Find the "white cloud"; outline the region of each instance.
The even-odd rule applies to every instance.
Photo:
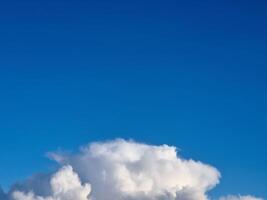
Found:
[[[187,160],[183,159],[177,155],[175,147],[165,145],[157,146],[142,144],[130,141],[119,140],[102,143],[94,143],[82,149],[80,153],[76,155],[63,155],[53,154],[53,157],[62,164],[68,164],[72,166],[83,179],[83,181],[91,183],[93,189],[92,194],[96,199],[104,200],[117,199],[127,200],[130,199],[173,199],[182,200],[186,199],[199,200],[206,200],[206,192],[215,186],[219,181],[220,174],[217,169],[206,164],[192,160]]]
[[[88,200],[88,197],[91,191],[91,186],[87,183],[83,185],[81,184],[78,176],[73,170],[71,166],[64,166],[56,173],[52,176],[50,183],[51,188],[52,192],[51,196],[44,197],[38,196],[37,196],[32,192],[27,192],[27,193],[19,191],[14,191],[12,195],[14,199],[15,200]]]
[[[35,176],[21,184],[17,184],[10,192],[13,200],[208,200],[207,192],[219,183],[220,175],[219,171],[215,168],[207,164],[190,159],[183,159],[177,152],[175,147],[166,145],[157,146],[149,145],[120,139],[107,142],[92,143],[87,146],[82,148],[80,152],[75,154],[49,153],[50,157],[63,166],[54,174],[48,174]],[[219,198],[219,200],[264,200],[250,196],[228,196]]]
[[[244,196],[240,196],[239,194],[239,196],[230,195],[223,197],[222,197],[218,200],[263,200],[262,198],[258,198],[253,196],[248,195]]]

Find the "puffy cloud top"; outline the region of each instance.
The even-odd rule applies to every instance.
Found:
[[[155,146],[122,140],[116,140],[103,143],[94,143],[82,149],[81,153],[77,155],[62,155],[54,154],[54,158],[62,164],[68,164],[74,167],[75,171],[83,177],[83,181],[90,182],[93,189],[92,193],[95,198],[103,200],[118,199],[128,200],[129,199],[184,199],[191,199],[206,200],[205,193],[219,182],[220,173],[215,168],[203,163],[190,160],[183,159],[177,155],[175,147],[165,145],[159,146]],[[106,194],[108,190],[108,196]]]
[[[81,149],[79,153],[72,154],[50,153],[50,157],[59,163],[61,167],[58,171],[53,174],[49,174],[33,177],[18,186],[14,186],[10,192],[11,200],[208,200],[207,192],[219,183],[220,175],[219,171],[215,168],[202,162],[189,159],[184,159],[178,155],[175,147],[166,145],[155,146],[120,139],[112,141],[93,143]],[[225,196],[218,200],[264,200],[250,196]]]
[[[52,195],[50,196],[45,197],[37,196],[32,192],[25,193],[20,191],[14,191],[12,194],[14,200],[88,200],[89,195],[91,190],[91,186],[87,183],[83,185],[81,184],[78,176],[73,170],[71,166],[64,166],[56,173],[52,177],[50,182],[52,191]]]

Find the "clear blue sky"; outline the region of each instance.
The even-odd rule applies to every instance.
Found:
[[[222,174],[221,184],[212,192],[213,195],[247,193],[267,198],[267,135],[267,5],[266,1],[146,1],[137,0],[133,1],[31,0],[2,0],[0,4],[0,184],[6,188],[16,180],[49,168],[52,163],[44,156],[45,152],[58,149],[76,150],[80,145],[91,141],[118,138],[132,138],[138,141],[156,144],[166,143],[179,147],[184,157],[197,159],[217,167]]]

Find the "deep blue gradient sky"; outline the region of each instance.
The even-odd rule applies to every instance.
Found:
[[[18,179],[22,179],[36,172],[49,169],[53,164],[45,156],[45,152],[58,149],[77,150],[80,145],[96,140],[103,140],[117,138],[132,138],[138,141],[155,144],[167,143],[179,147],[183,156],[187,158],[193,158],[213,165],[219,169],[222,174],[221,184],[210,194],[217,196],[224,194],[244,194],[249,193],[267,198],[267,135],[267,1],[145,1],[137,0],[133,1],[31,0],[1,0],[0,5],[0,184],[5,188]]]

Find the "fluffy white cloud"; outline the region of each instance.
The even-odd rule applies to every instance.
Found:
[[[65,155],[53,154],[53,157],[63,165],[68,164],[72,166],[82,178],[82,180],[91,184],[93,189],[92,194],[95,198],[101,200],[120,199],[124,200],[133,199],[151,199],[201,200],[206,200],[206,192],[215,186],[219,181],[220,173],[215,168],[203,163],[192,160],[187,160],[183,159],[177,155],[176,148],[167,145],[157,146],[142,144],[130,141],[119,140],[102,143],[94,143],[82,149],[80,153],[75,155]]]
[[[248,195],[244,196],[240,196],[228,195],[229,196],[222,197],[218,200],[263,200],[262,198],[258,198],[253,196]]]
[[[219,171],[215,168],[207,164],[189,159],[183,159],[177,152],[175,147],[166,145],[156,146],[129,141],[119,139],[107,142],[92,143],[85,147],[81,148],[80,152],[74,154],[54,153],[50,153],[49,156],[63,166],[54,174],[46,174],[35,176],[20,184],[15,185],[10,192],[12,198],[9,200],[208,200],[207,192],[219,183],[220,175]],[[219,198],[219,200],[264,200],[250,196],[228,196]]]
[[[27,192],[27,193],[19,191],[14,191],[12,194],[13,199],[16,200],[87,200],[89,199],[89,195],[91,191],[91,186],[87,183],[83,185],[81,183],[78,176],[73,170],[71,166],[64,166],[56,173],[55,173],[51,179],[50,184],[52,192],[51,196],[44,197],[38,196],[37,196],[32,192]]]

